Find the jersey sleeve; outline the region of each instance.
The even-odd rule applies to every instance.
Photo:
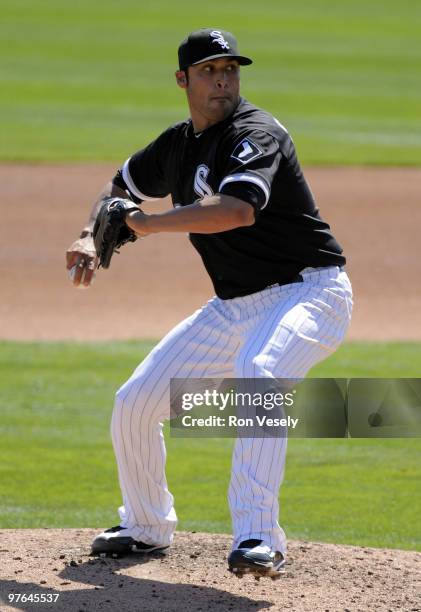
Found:
[[[257,210],[262,210],[267,204],[270,198],[272,182],[281,162],[282,154],[279,144],[275,137],[268,133],[259,130],[255,130],[236,139],[232,139],[224,145],[225,158],[226,162],[222,172],[223,176],[218,192],[233,196],[248,202]]]
[[[165,197],[169,194],[170,190],[167,180],[166,163],[167,156],[170,145],[168,132],[164,132],[154,141],[127,159],[117,174],[115,181],[120,186],[123,180],[126,189],[135,201],[153,200]]]

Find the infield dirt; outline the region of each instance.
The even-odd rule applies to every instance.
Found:
[[[2,610],[50,610],[56,612],[90,611],[147,612],[178,612],[182,610],[200,611],[241,612],[251,610],[289,610],[302,612],[335,611],[407,611],[420,609],[417,597],[417,582],[420,578],[421,553],[394,550],[383,550],[294,541],[289,544],[288,562],[285,573],[277,582],[262,578],[259,582],[249,576],[239,580],[227,571],[226,557],[230,549],[230,536],[178,532],[168,555],[134,556],[118,559],[89,557],[89,545],[96,531],[84,530],[37,530],[22,532],[7,530],[0,532],[0,595],[3,605]],[[55,604],[7,604],[9,596],[15,593],[59,595]]]
[[[69,339],[90,340],[160,338],[175,324],[199,307],[214,293],[199,258],[184,234],[159,234],[126,246],[114,259],[110,270],[99,270],[94,286],[87,291],[75,290],[71,285],[64,267],[65,251],[77,236],[85,223],[93,200],[104,184],[114,175],[116,168],[110,165],[4,165],[0,166],[0,178],[3,189],[2,219],[3,230],[0,266],[2,297],[0,304],[0,339],[41,340]],[[419,229],[421,225],[421,169],[365,168],[308,168],[304,169],[323,215],[331,225],[348,258],[347,268],[354,288],[355,307],[348,339],[369,340],[421,340],[421,259],[419,255]],[[145,206],[145,211],[161,210],[171,205],[167,202]]]

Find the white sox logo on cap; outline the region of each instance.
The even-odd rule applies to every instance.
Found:
[[[211,36],[214,40],[211,42],[217,43],[224,49],[230,49],[230,47],[228,43],[224,38],[221,32],[222,31],[220,31],[215,30],[210,33],[210,38]]]
[[[183,40],[178,49],[178,57],[180,70],[184,70],[188,67],[205,61],[227,56],[237,60],[239,65],[248,65],[252,63],[251,59],[245,56],[239,55],[236,39],[231,33],[221,29],[205,28],[189,33],[187,38]]]

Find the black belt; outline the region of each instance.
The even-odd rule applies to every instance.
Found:
[[[285,281],[283,281],[276,283],[277,285],[282,286],[295,283],[300,283],[304,282],[304,279],[302,275],[300,274],[296,274],[292,279]]]
[[[272,287],[277,285],[280,286],[288,285],[289,284],[300,283],[304,282],[304,279],[301,273],[298,273],[291,279],[287,281],[282,281],[276,282],[272,284],[265,288],[267,288]],[[345,266],[338,266],[340,271],[344,271],[345,270]],[[326,270],[329,267],[331,266],[326,266]]]
[[[288,283],[283,283],[286,284],[299,283],[304,282],[303,276],[301,274],[297,274],[292,280],[288,281]]]
[[[303,276],[300,274],[298,274],[291,279],[287,281],[281,281],[273,283],[264,288],[267,289],[277,286],[282,286],[295,283],[300,283],[304,282]]]
[[[304,282],[304,280],[303,276],[299,273],[297,275],[293,277],[293,279],[286,282],[280,282],[276,284],[279,284],[281,286],[287,284],[299,283]],[[345,266],[338,266],[340,271],[344,271],[345,270]],[[327,269],[330,266],[326,266]]]

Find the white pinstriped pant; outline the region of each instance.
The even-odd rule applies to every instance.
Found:
[[[152,351],[117,393],[111,426],[112,438],[117,461],[123,504],[119,509],[121,525],[130,528],[135,538],[150,544],[167,544],[171,542],[177,521],[172,495],[168,490],[165,472],[166,452],[161,422],[170,417],[169,386],[171,378],[274,378],[303,378],[310,368],[333,352],[343,340],[350,321],[352,306],[352,290],[347,274],[337,267],[315,269],[309,268],[302,272],[304,282],[281,286],[275,285],[260,292],[243,297],[225,300],[214,297],[202,308],[174,328]],[[233,453],[229,500],[233,525],[233,548],[246,539],[261,539],[274,549],[284,552],[286,548],[285,535],[278,522],[279,509],[278,494],[284,471],[286,448],[286,438],[238,438]]]

